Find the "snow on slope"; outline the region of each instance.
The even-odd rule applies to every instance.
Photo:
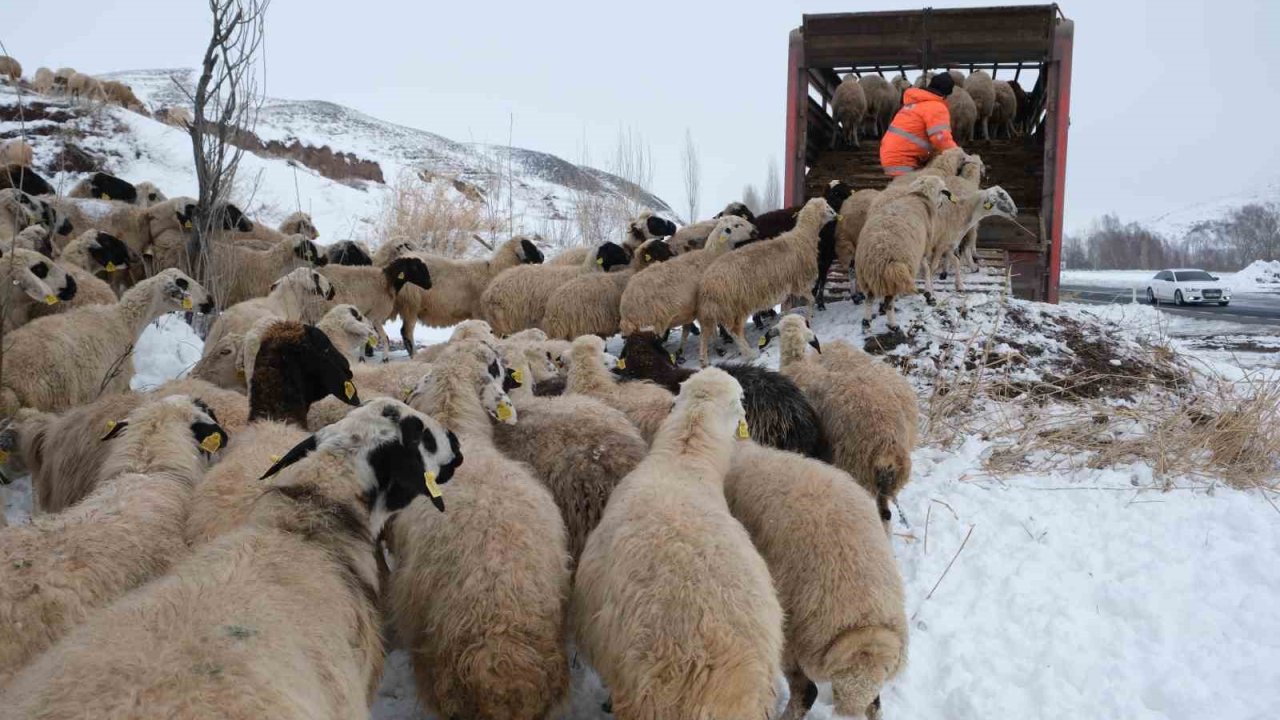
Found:
[[[1201,222],[1220,219],[1233,210],[1248,204],[1263,204],[1280,202],[1280,180],[1274,180],[1269,183],[1261,185],[1254,191],[1239,195],[1222,196],[1184,205],[1175,210],[1142,220],[1142,224],[1171,239],[1181,240],[1194,225]]]

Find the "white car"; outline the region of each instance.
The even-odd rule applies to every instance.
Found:
[[[1227,306],[1231,298],[1229,288],[1216,277],[1201,269],[1170,269],[1158,272],[1147,284],[1146,295],[1148,303],[1155,305],[1162,301],[1170,301],[1179,306],[1189,303],[1206,304],[1215,303],[1221,306]]]

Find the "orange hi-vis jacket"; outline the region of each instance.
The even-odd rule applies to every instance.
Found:
[[[880,143],[880,159],[885,175],[896,176],[916,170],[923,166],[932,153],[957,147],[951,133],[949,109],[945,99],[927,90],[916,88],[908,88],[903,95],[903,104]]]

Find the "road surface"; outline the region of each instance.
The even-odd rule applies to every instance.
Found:
[[[1179,307],[1163,302],[1158,306],[1161,311],[1183,316],[1249,324],[1280,325],[1280,295],[1255,293],[1233,295],[1229,305],[1224,307],[1216,305],[1190,305]],[[1060,300],[1096,304],[1131,303],[1133,295],[1131,290],[1113,287],[1063,284],[1060,288]],[[1143,293],[1139,292],[1139,302],[1146,303]]]

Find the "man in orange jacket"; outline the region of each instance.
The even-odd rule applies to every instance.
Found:
[[[932,154],[956,147],[951,133],[949,109],[945,99],[954,89],[954,80],[946,71],[935,74],[926,89],[910,88],[903,93],[903,104],[880,143],[880,158],[885,175],[896,176],[916,170],[925,165]]]

